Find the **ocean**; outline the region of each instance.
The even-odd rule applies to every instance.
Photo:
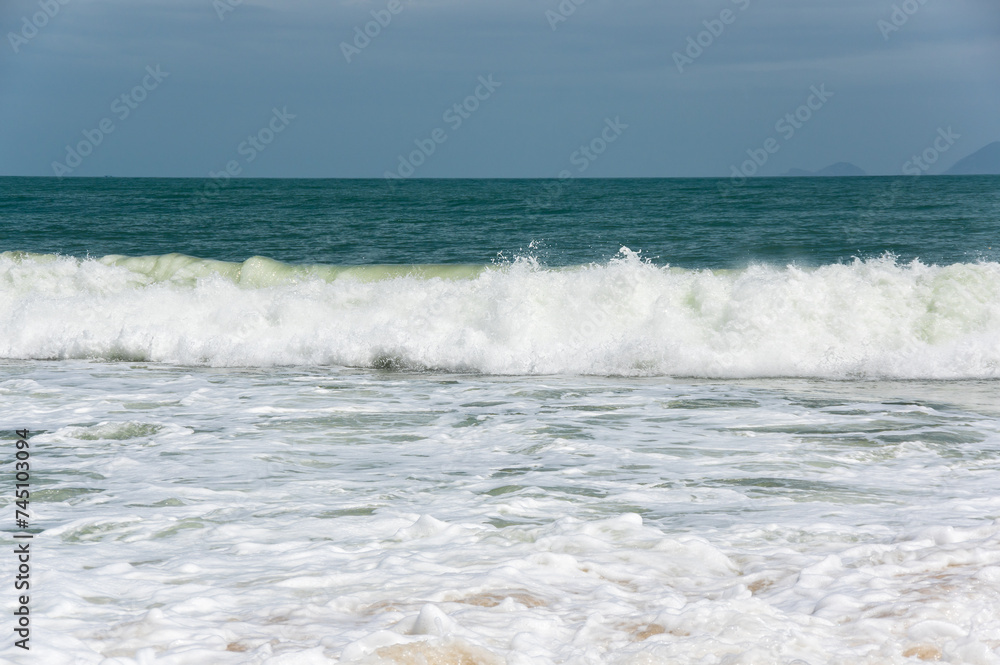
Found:
[[[1000,664],[1000,176],[959,177],[637,180],[269,180],[0,178],[0,407],[4,615],[0,662],[79,665],[376,663],[413,665],[670,664]],[[19,599],[14,548],[30,542],[30,653],[16,646]],[[27,428],[29,519],[15,522],[16,442]]]

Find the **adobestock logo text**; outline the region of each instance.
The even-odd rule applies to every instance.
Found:
[[[413,140],[416,148],[407,155],[398,155],[398,165],[395,171],[384,171],[384,177],[389,180],[410,178],[436,150],[438,145],[448,141],[449,135],[445,129],[439,127],[431,131],[428,138]],[[480,108],[480,104],[489,99],[502,84],[493,78],[493,73],[485,77],[479,75],[478,84],[472,94],[466,97],[462,102],[456,103],[444,111],[441,119],[450,126],[452,131],[456,131]]]
[[[401,0],[389,0],[385,9],[373,10],[370,13],[373,19],[362,26],[356,26],[354,30],[354,37],[351,43],[344,41],[339,45],[348,65],[352,62],[353,58],[358,55],[371,44],[372,40],[379,36],[383,30],[391,24],[394,16],[400,14],[406,6]],[[407,0],[408,4],[413,0]]]
[[[673,59],[679,73],[683,74],[686,66],[693,65],[695,61],[723,35],[727,27],[735,23],[738,17],[737,13],[728,8],[722,10],[716,18],[704,20],[702,24],[706,29],[687,38],[687,44],[683,52],[677,50],[673,54]],[[749,8],[752,0],[731,0],[737,6],[741,12]]]
[[[38,34],[41,29],[48,25],[49,21],[58,14],[62,6],[66,5],[71,0],[39,0],[38,5],[41,9],[30,17],[26,16],[22,17],[21,30],[17,33],[8,31],[8,39],[15,54],[19,53],[21,46],[25,45]]]
[[[236,153],[244,158],[244,163],[248,165],[255,161],[291,123],[297,116],[289,112],[286,106],[280,110],[276,107],[272,108],[272,114],[267,123],[255,133],[249,135],[236,148]],[[228,186],[231,179],[242,174],[243,167],[238,159],[231,159],[225,164],[224,168],[217,172],[211,170],[208,175],[211,180],[207,181],[199,196],[199,202],[203,202],[221,191],[222,187]]]
[[[919,154],[915,154],[906,162],[902,166],[903,173],[907,175],[919,176],[929,171],[939,158],[953,146],[961,136],[953,131],[951,125],[947,129],[938,128],[937,135],[932,144]]]
[[[108,116],[99,121],[94,129],[86,129],[82,131],[83,137],[75,146],[66,145],[66,156],[63,162],[53,161],[52,166],[55,175],[60,177],[69,174],[83,163],[84,159],[93,153],[96,148],[103,143],[105,136],[111,134],[116,128],[115,122]],[[156,89],[170,74],[161,70],[159,65],[146,67],[146,74],[138,85],[115,98],[110,105],[110,111],[117,116],[119,121],[124,121],[146,100],[150,92]]]
[[[792,112],[786,114],[775,123],[774,128],[786,142],[792,139],[798,130],[803,128],[826,103],[833,97],[834,93],[828,90],[825,84],[811,86],[810,93],[805,102]],[[771,137],[764,141],[762,147],[747,149],[746,153],[749,158],[739,166],[731,165],[731,179],[738,185],[742,185],[748,177],[752,177],[769,161],[770,157],[780,151],[782,144],[778,139]]]

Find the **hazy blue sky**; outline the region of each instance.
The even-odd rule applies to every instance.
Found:
[[[257,177],[378,177],[399,167],[401,154],[419,177],[554,177],[563,171],[582,176],[723,176],[756,154],[759,176],[851,160],[871,173],[895,174],[951,127],[951,138],[930,174],[1000,137],[1000,3],[994,0],[722,0],[687,2],[648,0],[410,0],[63,0],[5,0],[0,6],[4,43],[0,45],[0,175],[52,175],[54,161],[67,166],[71,175],[206,176],[230,166],[241,175]],[[809,101],[815,109],[798,113],[809,120],[777,123]],[[374,20],[368,44],[356,35]],[[67,156],[82,141],[84,156]],[[814,85],[827,99],[811,96]]]

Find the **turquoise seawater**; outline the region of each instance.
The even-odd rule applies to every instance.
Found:
[[[953,177],[759,179],[736,187],[727,180],[491,180],[403,181],[391,186],[383,180],[292,180],[102,179],[0,178],[0,249],[79,256],[184,254],[201,258],[239,262],[256,254],[283,262],[340,265],[373,264],[485,264],[503,256],[532,255],[549,267],[607,261],[624,245],[656,263],[688,268],[742,268],[755,261],[784,265],[790,262],[814,266],[893,253],[902,263],[918,258],[925,263],[946,264],[996,259],[1000,254],[1000,176]]]
[[[1000,191],[998,177],[754,179],[739,187],[725,180],[412,181],[65,179],[0,178],[0,446],[12,452],[15,429],[30,429],[31,653],[12,646],[13,591],[0,594],[0,662],[61,665],[236,664],[532,665],[549,663],[871,665],[1000,663]],[[9,453],[0,474],[0,513],[14,517],[14,477]],[[16,524],[0,524],[0,547],[13,550]]]

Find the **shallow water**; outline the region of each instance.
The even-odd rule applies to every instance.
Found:
[[[454,663],[531,662],[712,662],[903,663],[907,653],[939,654],[946,662],[994,662],[1000,641],[1000,498],[995,495],[1000,423],[992,382],[851,382],[814,380],[680,381],[661,378],[504,377],[328,368],[216,369],[164,365],[65,361],[6,363],[0,390],[7,414],[49,425],[31,438],[35,465],[37,657],[48,663],[153,662],[205,663],[369,661]]]

